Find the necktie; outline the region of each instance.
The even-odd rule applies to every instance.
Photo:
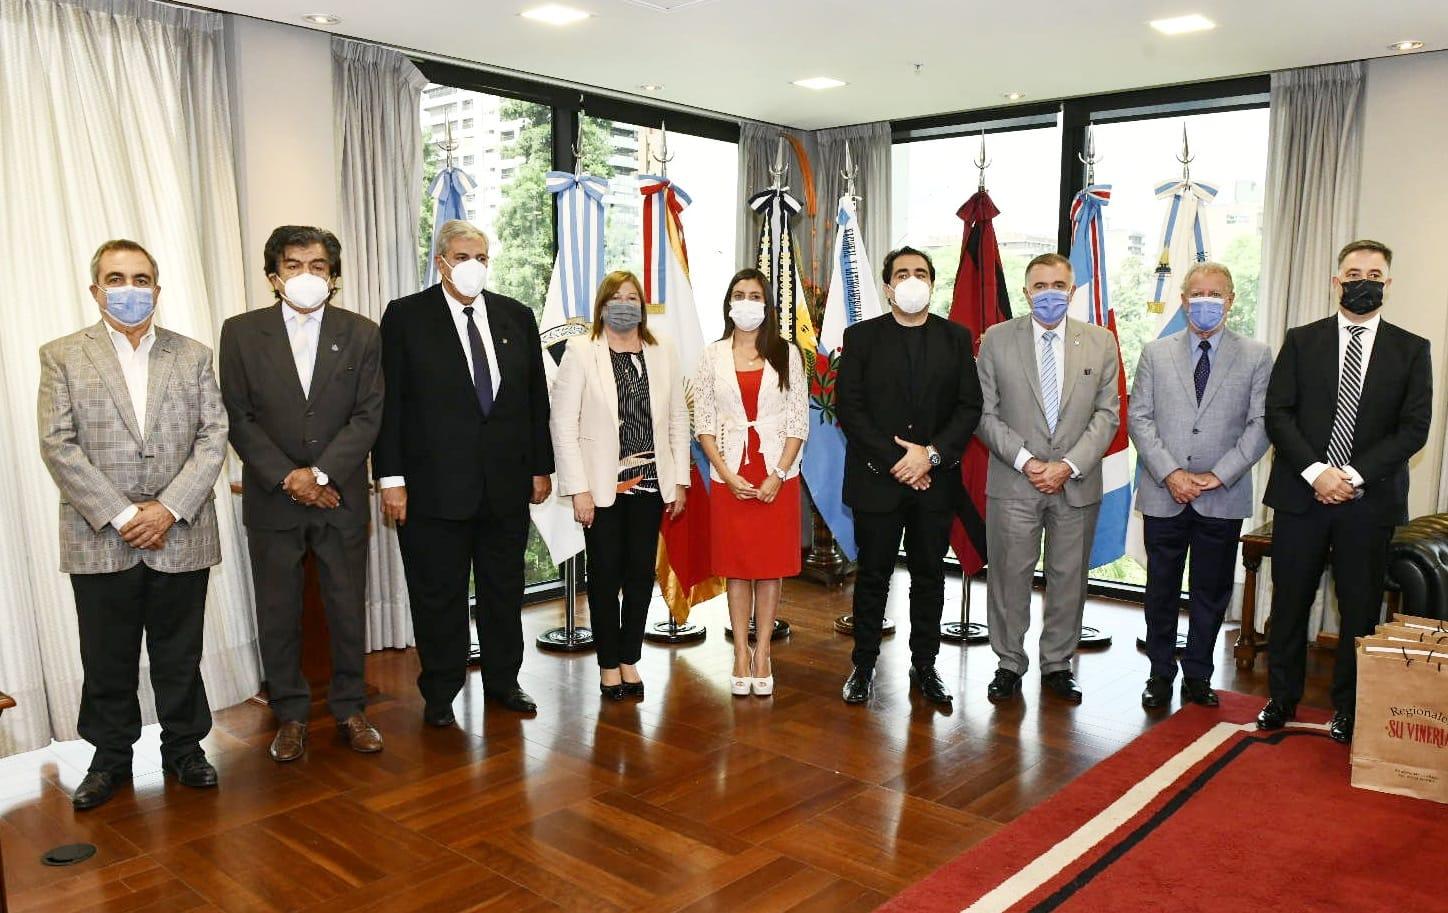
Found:
[[[473,376],[478,402],[484,417],[489,416],[493,403],[493,392],[491,375],[486,353],[481,334],[474,320],[474,307],[468,306],[462,309],[467,318],[467,330],[473,365]]]
[[[315,348],[313,344],[312,326],[315,321],[311,315],[301,315],[296,318],[297,322],[292,341],[292,351],[299,380],[305,397],[309,397],[315,358]]]
[[[1201,403],[1211,373],[1210,356],[1210,341],[1203,339],[1198,344],[1200,355],[1194,371],[1194,377],[1195,391],[1197,403]]]
[[[1329,464],[1342,468],[1350,463],[1352,455],[1356,414],[1361,393],[1362,335],[1367,329],[1361,326],[1352,326],[1347,328],[1352,335],[1345,354],[1339,383],[1336,411],[1327,450]]]
[[[1039,371],[1041,391],[1045,408],[1045,416],[1049,433],[1054,434],[1058,418],[1060,399],[1060,393],[1056,383],[1057,369],[1053,344],[1056,334],[1052,331],[1047,331],[1041,337],[1042,348]]]

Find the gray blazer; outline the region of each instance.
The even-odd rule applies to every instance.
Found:
[[[228,421],[211,364],[211,351],[199,342],[159,327],[149,356],[147,427],[140,429],[115,351],[103,322],[42,345],[38,424],[42,458],[60,490],[60,570],[65,573],[93,574],[123,571],[142,561],[157,571],[173,573],[202,569],[221,561],[213,488],[224,460]],[[109,522],[130,504],[157,498],[180,516],[160,550],[139,550],[128,545]]]
[[[977,434],[991,452],[987,480],[987,497],[1006,499],[1034,499],[1043,497],[1013,464],[1022,446],[1039,459],[1050,461],[1069,460],[1079,471],[1081,477],[1069,480],[1064,489],[1067,503],[1078,508],[1101,502],[1103,490],[1100,463],[1120,424],[1117,382],[1119,357],[1115,338],[1109,330],[1069,318],[1062,325],[1064,352],[1062,397],[1055,434],[1047,430],[1030,314],[991,326],[982,339],[977,365],[985,404]]]
[[[1272,369],[1271,347],[1223,328],[1216,357],[1200,406],[1195,399],[1194,369],[1201,353],[1193,348],[1197,339],[1186,330],[1149,342],[1143,349],[1136,370],[1128,406],[1128,430],[1138,454],[1136,509],[1149,516],[1173,517],[1183,510],[1164,485],[1164,479],[1175,470],[1215,473],[1223,486],[1201,494],[1191,505],[1202,516],[1226,519],[1246,518],[1252,514],[1254,502],[1251,470],[1270,445],[1264,422],[1266,393]]]

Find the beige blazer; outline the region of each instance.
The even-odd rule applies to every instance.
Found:
[[[561,498],[589,491],[597,507],[607,507],[615,503],[620,457],[618,394],[606,338],[575,337],[568,343],[553,386],[550,423],[558,481],[556,493]],[[649,379],[650,407],[660,493],[667,504],[674,500],[675,485],[689,485],[689,418],[681,373],[673,347],[656,333],[658,344],[642,347]]]
[[[809,426],[809,387],[798,351],[791,347],[789,365],[789,388],[779,390],[778,373],[766,360],[763,368],[756,421],[750,424],[745,412],[732,353],[733,339],[726,338],[712,343],[705,349],[695,373],[693,388],[695,435],[713,434],[724,463],[738,472],[742,461],[749,428],[752,424],[760,439],[760,451],[769,473],[778,467],[788,438],[807,439]],[[793,477],[799,473],[802,448],[786,476]],[[723,482],[711,464],[710,474],[713,481]]]

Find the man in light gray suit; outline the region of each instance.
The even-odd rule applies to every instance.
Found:
[[[991,643],[1000,663],[987,695],[996,704],[1018,696],[1028,661],[1023,646],[1030,619],[1031,588],[1044,537],[1046,592],[1039,655],[1043,687],[1074,704],[1083,698],[1070,666],[1078,644],[1087,586],[1088,563],[1103,491],[1100,463],[1119,426],[1118,349],[1111,331],[1065,317],[1074,285],[1070,261],[1051,252],[1032,259],[1024,276],[1032,313],[994,326],[983,336],[978,363],[984,404],[978,435],[991,452],[987,480],[988,617]]]
[[[90,292],[100,308],[100,322],[42,346],[38,418],[41,454],[60,491],[60,570],[70,575],[76,603],[84,682],[77,729],[96,749],[89,771],[72,797],[76,809],[94,808],[109,799],[116,785],[131,779],[132,744],[140,737],[141,715],[137,694],[140,650],[144,632],[160,723],[163,770],[189,787],[214,787],[218,779],[199,744],[210,730],[211,717],[199,669],[209,567],[221,561],[213,489],[226,451],[227,420],[206,345],[154,325],[153,316],[160,289],[155,259],[134,241],[105,242],[92,258]]]
[[[1168,706],[1177,669],[1176,635],[1183,570],[1190,552],[1189,634],[1181,660],[1183,701],[1216,707],[1219,699],[1210,686],[1216,638],[1231,599],[1238,542],[1243,520],[1254,510],[1252,468],[1265,453],[1269,443],[1264,422],[1266,393],[1272,370],[1271,348],[1225,328],[1234,299],[1233,280],[1226,266],[1210,262],[1192,265],[1183,280],[1181,297],[1185,329],[1148,343],[1140,356],[1129,400],[1128,429],[1139,455],[1136,507],[1144,516],[1144,541],[1148,560],[1145,592],[1146,648],[1151,666],[1141,705],[1149,709]]]

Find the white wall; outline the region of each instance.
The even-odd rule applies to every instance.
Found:
[[[1434,420],[1427,447],[1411,462],[1410,516],[1416,516],[1436,510],[1445,438],[1448,364],[1448,285],[1442,263],[1448,254],[1448,125],[1448,51],[1372,60],[1368,64],[1365,133],[1357,236],[1379,239],[1394,249],[1393,282],[1386,318],[1431,341],[1435,378]]]
[[[282,224],[314,225],[337,231],[339,181],[334,146],[334,115],[330,37],[322,32],[230,15],[226,17],[229,58],[229,80],[249,309],[266,305],[273,300],[263,273],[262,248],[271,230]]]

